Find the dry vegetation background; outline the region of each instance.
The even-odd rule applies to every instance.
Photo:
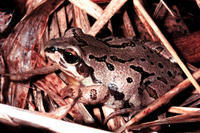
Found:
[[[53,38],[62,37],[67,29],[74,27],[79,27],[86,33],[101,38],[109,36],[130,37],[136,37],[143,40],[148,40],[157,41],[166,46],[178,63],[186,75],[185,80],[171,90],[152,104],[130,117],[129,114],[116,116],[104,125],[103,121],[111,112],[115,112],[115,110],[100,106],[85,106],[77,101],[77,99],[63,98],[61,92],[67,85],[63,80],[54,73],[38,79],[34,79],[30,81],[13,82],[6,76],[1,76],[0,91],[0,114],[1,128],[13,132],[77,132],[77,129],[87,132],[100,132],[113,131],[120,132],[125,130],[125,132],[140,132],[150,131],[175,132],[194,131],[199,132],[199,127],[200,115],[199,108],[200,88],[196,80],[200,77],[199,65],[200,57],[200,14],[199,10],[200,4],[199,0],[175,0],[171,1],[155,0],[67,0],[9,0],[0,2],[0,44],[1,50],[0,57],[0,73],[16,73],[27,70],[32,70],[46,66],[45,58],[40,50],[44,47],[45,42]],[[175,104],[172,103],[168,104],[170,100],[179,102]],[[157,120],[152,121],[151,116],[156,116]],[[21,57],[16,58],[17,54],[18,49]],[[186,97],[185,94],[192,95]],[[68,82],[69,79],[63,79]]]

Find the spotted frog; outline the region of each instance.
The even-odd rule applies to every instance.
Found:
[[[176,65],[155,52],[144,44],[154,43],[137,40],[132,38],[114,38],[112,37],[101,40],[89,35],[84,34],[80,29],[72,28],[66,32],[65,37],[50,40],[45,47],[46,56],[55,63],[59,64],[60,68],[64,73],[78,81],[84,86],[82,90],[83,96],[85,95],[86,99],[91,103],[95,104],[101,102],[108,106],[115,108],[121,108],[125,106],[137,107],[146,106],[154,100],[161,96],[183,79],[181,70]]]

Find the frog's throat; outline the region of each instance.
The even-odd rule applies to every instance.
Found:
[[[92,78],[91,77],[90,75],[89,77],[87,77],[81,81],[82,85],[85,86],[97,85],[97,83],[94,83]]]

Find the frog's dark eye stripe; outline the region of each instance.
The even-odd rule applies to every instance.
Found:
[[[52,46],[52,47],[47,48],[46,47],[45,52],[53,53],[58,50],[58,49]]]

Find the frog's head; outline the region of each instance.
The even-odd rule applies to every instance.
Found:
[[[60,66],[61,71],[62,71],[68,75],[79,81],[81,81],[90,75],[91,72],[90,67],[87,66],[83,60],[82,57],[81,51],[79,47],[75,45],[73,45],[74,43],[72,39],[70,38],[59,38],[57,39],[53,39],[48,42],[45,47],[45,54],[47,57],[49,59],[56,63]]]

